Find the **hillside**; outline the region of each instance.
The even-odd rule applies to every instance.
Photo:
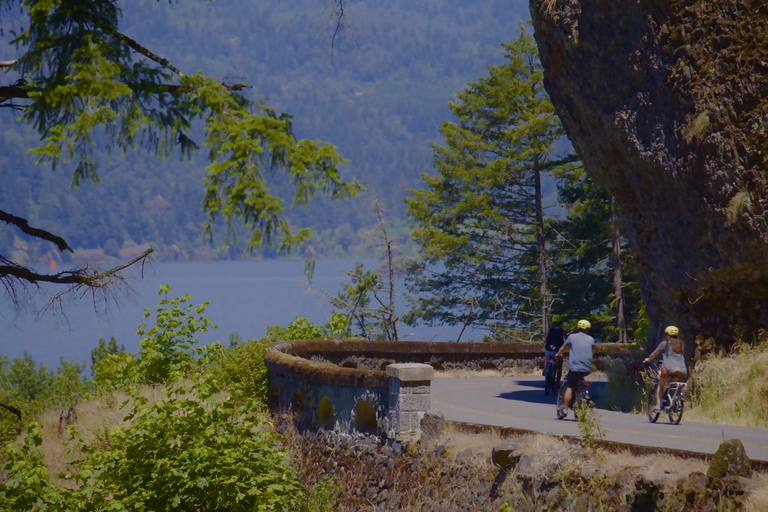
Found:
[[[335,41],[327,4],[319,0],[298,0],[286,2],[253,2],[245,1],[178,3],[137,0],[124,4],[122,31],[190,75],[198,70],[252,85],[251,98],[264,98],[276,111],[292,114],[295,130],[300,138],[329,140],[349,162],[341,169],[346,178],[358,178],[368,189],[360,198],[341,205],[319,200],[293,216],[295,223],[315,227],[314,251],[320,256],[359,255],[369,250],[372,242],[360,236],[375,223],[370,206],[375,196],[385,205],[390,222],[402,230],[403,192],[420,184],[420,173],[431,171],[431,142],[437,140],[439,124],[449,115],[448,104],[456,91],[501,61],[500,43],[508,41],[528,15],[527,2],[493,0],[476,6],[455,0],[431,0],[415,4],[402,1],[350,3],[347,12],[349,23]],[[180,161],[178,154],[161,163],[142,151],[126,154],[102,154],[101,182],[70,190],[71,170],[64,166],[54,171],[36,166],[28,151],[36,145],[36,137],[24,128],[11,108],[0,111],[0,177],[6,185],[0,191],[0,205],[65,238],[75,248],[104,249],[106,256],[119,257],[121,248],[149,242],[163,259],[240,257],[240,246],[225,252],[208,248],[208,240],[201,236],[202,171],[207,154],[202,150],[190,161]],[[29,262],[48,262],[48,247],[27,247],[16,239],[15,258]],[[2,41],[8,41],[20,21],[4,16]],[[0,251],[8,254],[15,241],[11,231],[0,234]],[[0,45],[0,59],[14,58],[14,48]],[[214,236],[214,248],[225,240],[220,231]]]

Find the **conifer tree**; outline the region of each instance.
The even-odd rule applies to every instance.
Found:
[[[578,166],[558,175],[558,202],[568,213],[563,219],[550,219],[550,227],[558,235],[552,239],[551,281],[553,292],[553,308],[555,312],[573,320],[580,318],[589,318],[593,324],[592,334],[603,341],[627,342],[631,336],[631,332],[637,325],[641,312],[641,302],[634,260],[626,239],[622,237],[615,203],[609,194],[593,181],[582,167]]]
[[[534,40],[523,26],[518,37],[503,47],[507,63],[489,68],[489,75],[467,86],[449,106],[457,121],[446,121],[441,127],[446,145],[434,145],[435,175],[422,175],[427,188],[411,191],[406,200],[415,239],[421,248],[420,258],[414,263],[407,286],[411,295],[412,308],[405,321],[481,327],[494,330],[501,326],[532,329],[537,335],[547,324],[551,300],[547,278],[547,254],[543,208],[542,177],[575,158],[571,156],[557,158],[553,144],[565,134],[543,87],[542,73]]]
[[[176,154],[187,156],[202,145],[207,147],[209,158],[204,185],[203,209],[208,215],[207,231],[218,218],[230,227],[241,222],[249,229],[248,248],[276,244],[284,251],[306,242],[310,231],[289,226],[284,201],[269,188],[273,171],[281,171],[282,179],[292,187],[292,206],[304,205],[314,196],[322,192],[337,200],[353,196],[362,187],[356,182],[343,182],[336,167],[343,160],[331,144],[295,138],[290,115],[278,114],[264,103],[247,98],[248,84],[225,82],[199,72],[188,74],[162,56],[159,50],[147,48],[120,31],[123,9],[131,9],[131,4],[114,0],[44,1],[0,0],[0,14],[19,21],[13,42],[16,58],[0,61],[0,110],[20,113],[20,120],[32,126],[41,139],[34,153],[40,162],[72,173],[74,186],[100,177],[96,147],[107,147],[112,152],[126,152],[142,146],[155,152],[160,159]],[[15,264],[10,254],[0,255],[0,280],[13,301],[31,283],[49,282],[69,286],[71,290],[96,290],[119,281],[121,266],[105,271],[86,267],[50,274]],[[7,211],[0,211],[0,220],[26,235],[51,242],[61,251],[73,251],[64,238]],[[196,123],[202,125],[202,140],[193,140]],[[128,264],[145,258],[146,253]]]

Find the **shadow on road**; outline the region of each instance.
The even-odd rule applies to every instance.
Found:
[[[539,380],[535,379],[516,379],[512,381],[516,387],[525,388],[501,393],[496,397],[511,400],[516,400],[539,404],[550,404],[554,405],[556,402],[557,392],[547,395],[544,392],[544,383],[543,378]],[[597,400],[606,392],[607,382],[591,381],[590,392],[593,400]]]

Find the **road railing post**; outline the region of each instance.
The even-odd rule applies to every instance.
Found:
[[[427,364],[413,363],[397,363],[386,366],[389,392],[388,409],[387,414],[390,432],[396,434],[420,432],[420,424],[426,412],[430,410],[431,404],[431,383],[434,373],[433,367]]]

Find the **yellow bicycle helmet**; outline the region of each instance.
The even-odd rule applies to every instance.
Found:
[[[582,330],[586,330],[591,328],[591,323],[588,321],[584,319],[580,320],[579,320],[577,324],[578,328]]]
[[[562,316],[558,315],[556,315],[552,317],[552,322],[555,323],[562,323]]]
[[[671,325],[666,327],[664,332],[668,335],[671,336],[677,336],[679,333],[679,328],[675,326]]]

